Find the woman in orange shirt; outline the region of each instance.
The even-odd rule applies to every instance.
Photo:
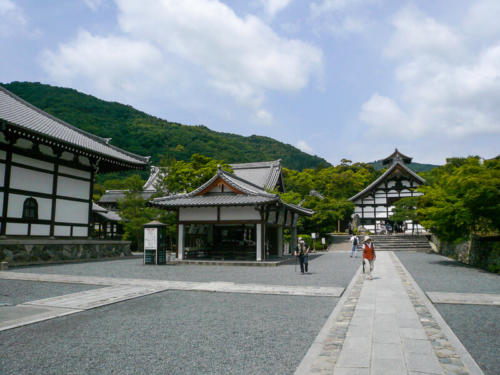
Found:
[[[367,274],[367,278],[370,280],[374,279],[373,278],[371,274],[374,268],[374,262],[376,258],[374,247],[372,240],[369,236],[365,236],[364,242],[363,255],[363,270],[368,273]]]

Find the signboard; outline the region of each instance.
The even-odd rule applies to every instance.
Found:
[[[323,245],[326,243],[324,236],[322,239],[321,237],[321,241]]]
[[[316,239],[316,233],[311,233],[311,235],[312,239]]]
[[[147,250],[156,250],[157,248],[157,228],[144,228],[144,249]]]

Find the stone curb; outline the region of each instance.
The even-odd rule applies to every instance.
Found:
[[[392,259],[396,266],[399,266],[406,276],[419,298],[440,328],[445,337],[451,344],[467,369],[469,375],[485,375],[481,369],[470,354],[445,321],[423,291],[418,285],[408,270],[404,266],[397,256],[393,252]],[[450,367],[454,362],[449,363],[440,358],[440,361],[444,368]]]
[[[313,366],[318,357],[322,354],[325,343],[328,339],[330,334],[343,310],[344,306],[348,300],[352,290],[356,284],[361,274],[362,267],[360,266],[346,289],[322,328],[313,342],[313,343],[297,368],[294,375],[303,375],[310,374]]]

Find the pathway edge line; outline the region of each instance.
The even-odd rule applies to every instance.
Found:
[[[315,360],[322,351],[323,343],[333,325],[334,325],[344,305],[350,294],[353,287],[358,279],[362,269],[361,265],[356,272],[339,300],[328,318],[305,355],[293,375],[305,375],[310,374],[310,370]]]
[[[436,321],[440,326],[443,332],[451,343],[470,372],[471,375],[484,375],[482,370],[446,322],[424,292],[419,286],[415,280],[395,253],[394,258],[399,264],[403,270],[407,275],[408,279],[423,302]]]

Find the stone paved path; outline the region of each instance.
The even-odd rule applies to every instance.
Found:
[[[11,272],[0,272],[1,279],[80,284],[101,285],[106,287],[34,301],[27,302],[20,305],[3,307],[0,311],[0,331],[79,312],[90,309],[151,294],[168,290],[199,291],[213,292],[304,296],[339,297],[343,292],[345,288],[337,287],[322,287],[252,284],[238,284],[230,282],[193,282],[140,279],[133,279],[102,277]]]
[[[365,280],[364,275],[358,272],[302,362],[295,374],[375,375],[379,374],[384,375],[477,374],[483,373],[399,261],[392,252],[379,252],[375,261],[374,280]]]

